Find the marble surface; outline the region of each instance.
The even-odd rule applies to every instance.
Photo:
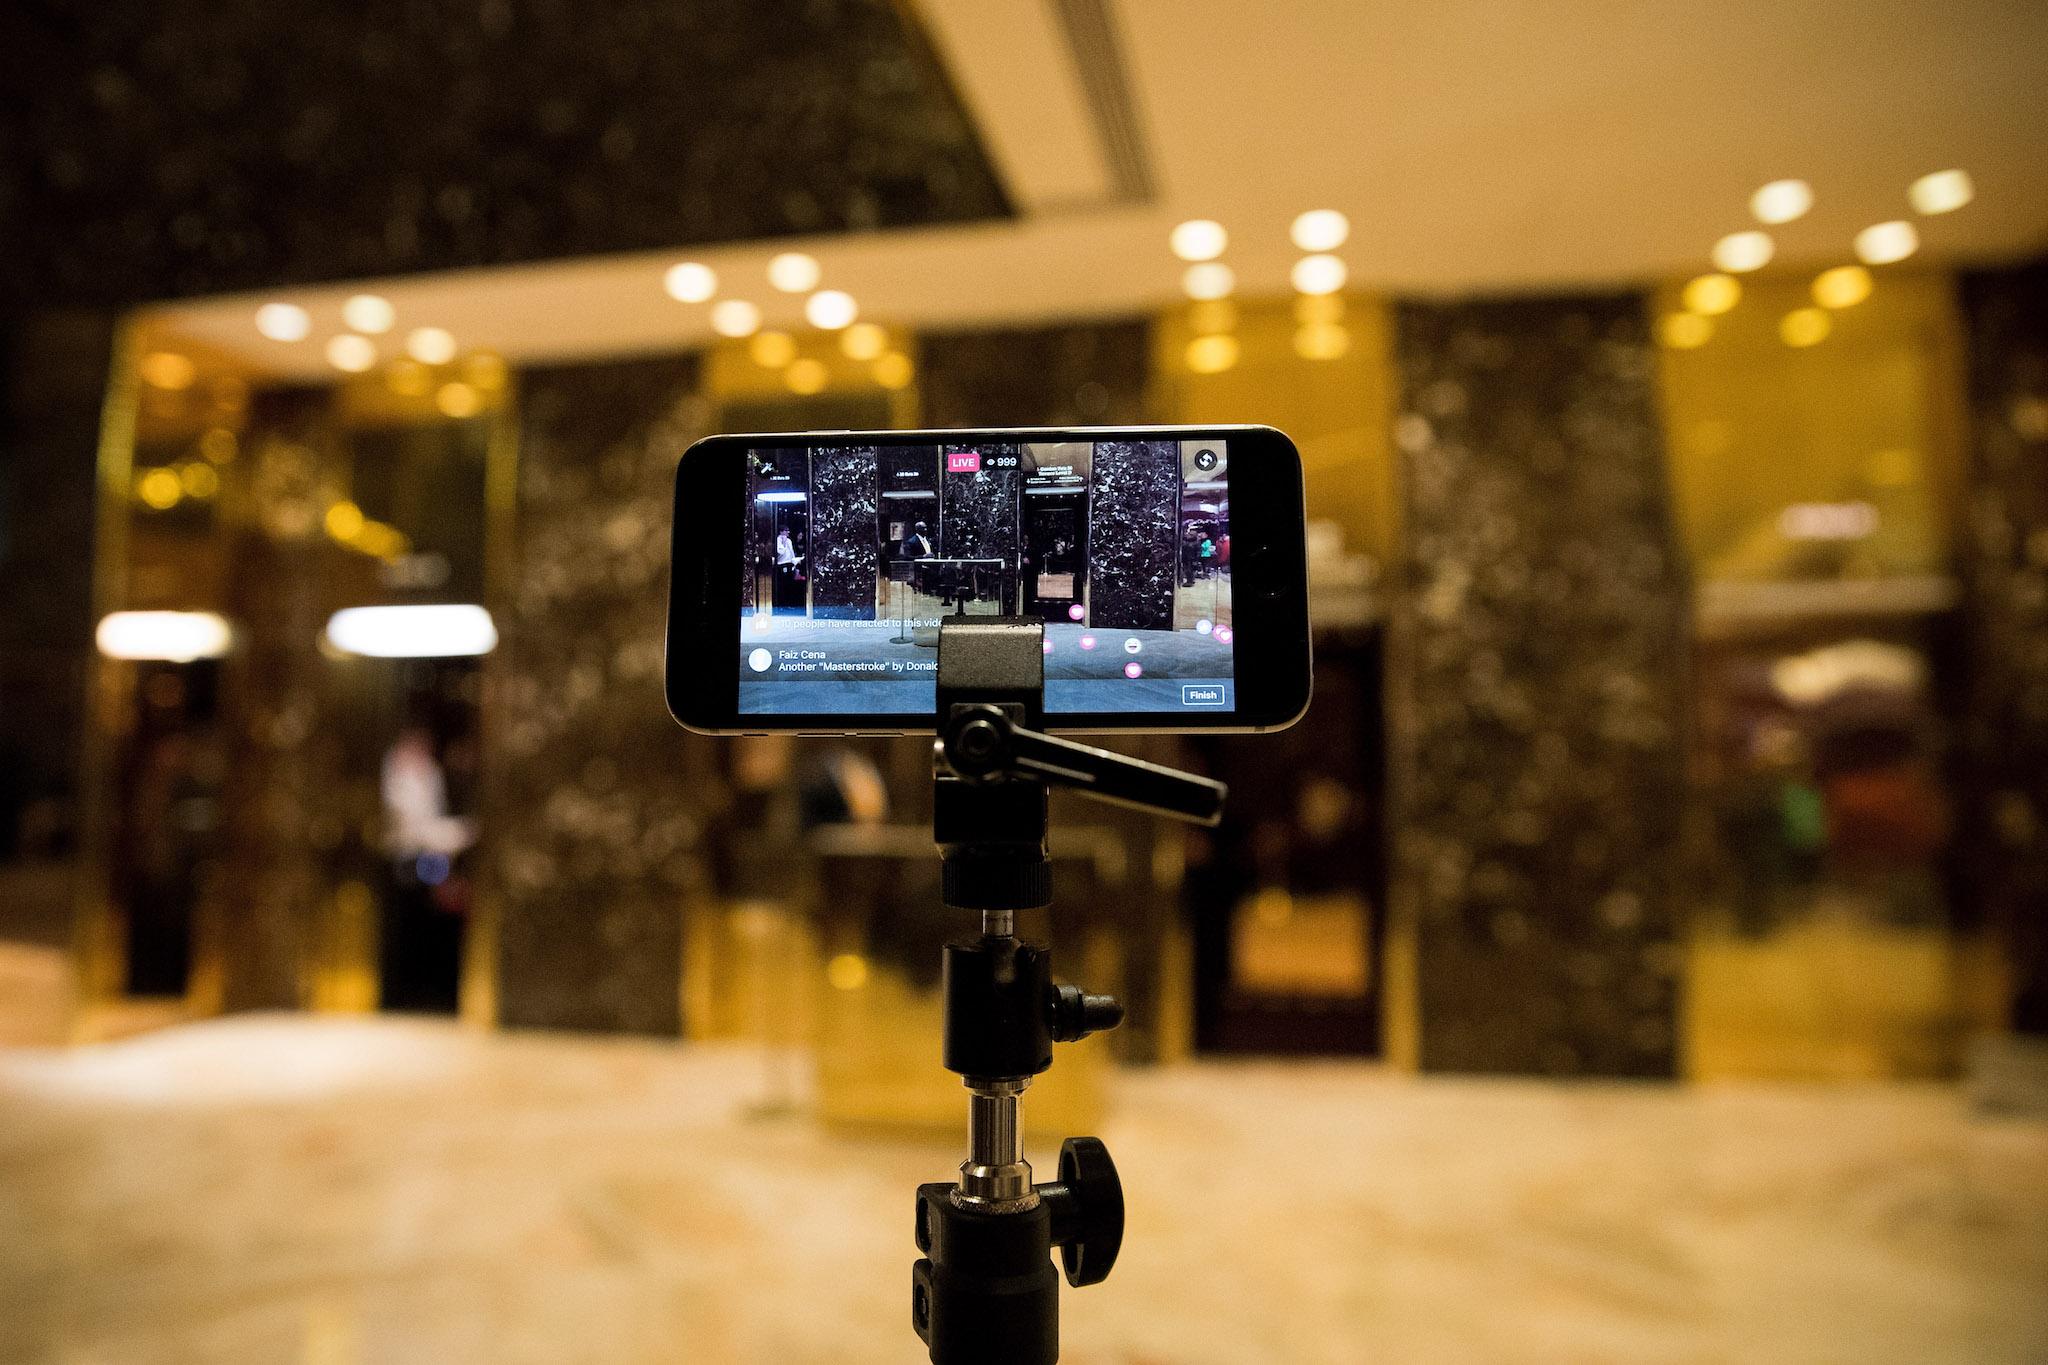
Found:
[[[0,1361],[901,1362],[922,1358],[907,1324],[911,1189],[958,1160],[953,1140],[850,1138],[752,1105],[777,1089],[764,1054],[736,1047],[468,1032],[448,1023],[246,1015],[82,1050],[0,1049]],[[1659,1086],[1391,1076],[1356,1064],[1191,1065],[1116,1076],[1108,1137],[1128,1180],[1131,1234],[1107,1284],[1062,1297],[1068,1362],[1627,1361],[2038,1362],[2048,1348],[2048,1124],[1973,1119],[1952,1090],[1930,1087]]]

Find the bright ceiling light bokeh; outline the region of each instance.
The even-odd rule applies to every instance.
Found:
[[[1348,240],[1349,222],[1345,215],[1331,208],[1304,212],[1295,218],[1290,229],[1290,237],[1295,246],[1305,252],[1321,253],[1334,250]]]
[[[1754,192],[1750,201],[1751,212],[1762,223],[1775,225],[1794,221],[1808,212],[1813,204],[1813,192],[1806,181],[1795,179],[1782,179],[1767,183]]]
[[[1293,340],[1294,351],[1302,358],[1313,361],[1338,359],[1348,352],[1350,345],[1350,332],[1342,323],[1311,323],[1297,328]]]
[[[1172,230],[1169,240],[1170,248],[1175,256],[1184,261],[1197,262],[1211,261],[1222,254],[1228,243],[1228,233],[1220,223],[1206,219],[1196,219],[1180,223]]]
[[[1779,327],[1781,339],[1789,346],[1802,348],[1815,345],[1826,338],[1832,327],[1831,317],[1823,308],[1807,307],[1791,311],[1781,319]]]
[[[1749,230],[1726,235],[1716,243],[1711,253],[1714,264],[1723,272],[1740,273],[1759,269],[1770,261],[1774,253],[1774,242],[1768,234],[1757,230]]]
[[[1682,293],[1682,301],[1687,311],[1704,316],[1716,316],[1727,313],[1740,301],[1741,285],[1732,275],[1717,273],[1699,276],[1688,282]]]
[[[101,619],[94,633],[98,650],[105,657],[122,660],[182,662],[223,657],[231,650],[234,633],[226,620],[216,613],[189,611],[117,611]]]
[[[1296,291],[1306,295],[1324,295],[1336,293],[1343,288],[1348,277],[1347,269],[1342,259],[1329,255],[1309,255],[1297,261],[1291,271],[1291,281]]]
[[[1840,266],[1823,272],[1813,282],[1811,293],[1816,302],[1824,307],[1838,309],[1851,307],[1865,300],[1872,293],[1873,282],[1869,271],[1861,266]]]
[[[785,382],[792,392],[802,395],[812,395],[820,392],[825,388],[829,376],[827,368],[822,362],[814,358],[803,358],[790,364],[784,375]]]
[[[305,339],[310,332],[311,320],[307,310],[297,305],[281,301],[264,304],[256,310],[255,325],[260,335],[278,342],[295,342]]]
[[[765,331],[755,335],[749,345],[749,356],[758,364],[765,368],[778,369],[788,365],[795,358],[797,349],[794,339],[786,333],[778,331]]]
[[[1924,175],[1913,182],[1908,191],[1908,199],[1915,211],[1924,215],[1935,215],[1953,211],[1970,203],[1974,197],[1974,185],[1968,173],[1959,169],[1950,169]]]
[[[1693,349],[1703,345],[1712,337],[1713,323],[1707,317],[1691,312],[1680,312],[1666,315],[1658,323],[1658,336],[1664,346],[1674,349]]]
[[[751,302],[740,299],[725,299],[713,306],[710,315],[712,329],[720,335],[732,338],[743,338],[759,329],[761,318],[760,309]]]
[[[138,372],[146,383],[158,389],[173,391],[187,389],[196,379],[197,367],[190,358],[180,353],[168,351],[155,351],[144,355],[137,364]]]
[[[1237,363],[1240,355],[1240,344],[1234,336],[1226,334],[1197,337],[1189,342],[1185,352],[1185,361],[1190,371],[1199,374],[1213,374],[1226,371]]]
[[[457,381],[444,384],[437,390],[435,400],[437,408],[446,416],[455,419],[464,419],[475,415],[482,409],[482,397],[479,391],[469,383]]]
[[[664,291],[678,302],[697,303],[707,301],[716,293],[718,277],[710,267],[696,262],[682,262],[669,267],[664,275]]]
[[[1917,230],[1912,223],[1902,220],[1894,220],[1869,226],[1857,234],[1854,240],[1855,255],[1866,265],[1884,265],[1904,260],[1917,250],[1919,243]]]
[[[345,300],[341,310],[344,323],[354,331],[365,334],[381,334],[390,330],[395,322],[395,309],[388,299],[373,294],[356,294]]]
[[[333,367],[346,373],[359,373],[369,370],[377,361],[377,347],[365,337],[353,334],[341,334],[330,338],[325,347],[325,357]]]
[[[144,504],[158,511],[170,510],[184,497],[183,481],[175,471],[167,467],[158,466],[144,473],[137,482],[137,495]]]
[[[1183,273],[1182,288],[1189,298],[1199,300],[1211,300],[1225,298],[1235,289],[1235,275],[1230,267],[1219,262],[1210,261],[1189,266]]]
[[[886,330],[876,323],[863,322],[849,326],[840,338],[840,348],[848,358],[859,361],[873,360],[881,355],[887,349],[888,337]]]
[[[489,612],[481,606],[469,604],[431,604],[342,608],[331,616],[324,632],[330,646],[346,654],[380,658],[432,658],[476,656],[489,653],[497,645],[497,633]]]
[[[874,361],[872,372],[876,382],[886,389],[899,390],[908,386],[914,377],[914,364],[908,356],[900,352],[891,352]]]
[[[858,314],[858,307],[852,296],[844,291],[833,289],[825,289],[812,294],[805,304],[805,316],[812,325],[822,330],[837,330],[853,322]]]
[[[433,365],[444,364],[453,359],[457,352],[457,343],[452,334],[444,329],[432,326],[417,328],[410,332],[406,341],[406,351],[414,359],[424,364]]]
[[[775,255],[768,263],[767,274],[770,283],[778,290],[789,293],[802,293],[815,288],[821,277],[821,267],[815,258],[800,252],[786,252]]]

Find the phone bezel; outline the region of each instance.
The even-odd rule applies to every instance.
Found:
[[[1306,711],[1312,686],[1305,552],[1305,508],[1300,454],[1286,434],[1262,424],[1178,426],[942,429],[723,434],[701,438],[678,461],[674,490],[670,591],[664,673],[668,707],[677,722],[698,733],[728,735],[794,731],[815,734],[898,734],[930,732],[934,722],[911,716],[873,717],[825,713],[768,715],[738,712],[740,678],[728,645],[737,643],[742,566],[740,518],[731,514],[744,505],[745,453],[751,449],[934,443],[1213,439],[1229,443],[1234,617],[1234,710],[1230,713],[1048,713],[1047,728],[1069,733],[1258,733],[1286,728]],[[721,640],[719,667],[702,667],[702,641]]]

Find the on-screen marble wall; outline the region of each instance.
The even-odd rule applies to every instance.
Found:
[[[1088,625],[1111,629],[1165,630],[1172,629],[1179,540],[1180,468],[1179,444],[1172,441],[1104,441],[1096,443],[1092,459],[1089,520]]]
[[[876,447],[834,447],[829,458],[811,458],[809,563],[813,617],[830,619],[871,620],[876,618],[879,544],[877,527],[878,451]]]
[[[1676,1069],[1678,862],[1683,787],[1687,589],[1673,534],[1644,301],[1633,295],[1401,305],[1397,311],[1398,419],[1405,541],[1388,686],[1396,932],[1411,934],[1420,1065],[1429,1070],[1663,1076]]]

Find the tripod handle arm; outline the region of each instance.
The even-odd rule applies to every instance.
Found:
[[[940,736],[940,755],[949,769],[969,782],[1021,778],[1069,788],[1091,798],[1212,827],[1219,822],[1227,789],[1221,782],[1021,727],[1001,707],[989,704],[957,705]]]

